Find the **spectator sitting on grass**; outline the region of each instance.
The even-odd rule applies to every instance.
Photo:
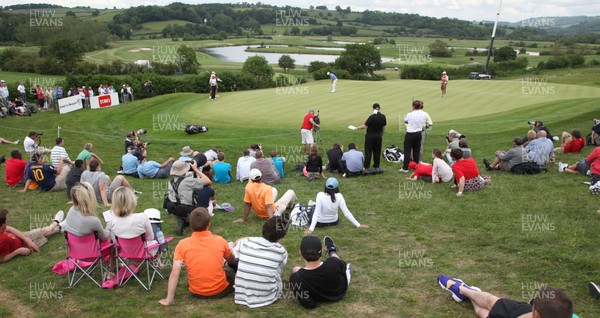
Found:
[[[309,229],[305,230],[306,235],[312,234],[316,226],[317,227],[324,227],[337,225],[339,221],[338,212],[341,209],[345,216],[356,228],[365,229],[363,228],[368,228],[368,225],[359,223],[354,217],[347,207],[344,197],[339,191],[338,182],[336,178],[331,177],[327,179],[324,191],[317,194],[315,208]]]
[[[284,237],[287,231],[287,223],[284,217],[278,217],[267,220],[262,227],[262,237],[255,237],[243,238],[236,241],[232,249],[234,254],[238,256],[238,265],[235,280],[235,303],[253,308],[263,307],[273,303],[283,296],[283,292],[282,273],[288,259],[288,254],[284,246],[279,243]]]
[[[65,183],[66,183],[66,190],[67,196],[70,200],[71,199],[71,195],[70,190],[71,192],[72,187],[79,183],[80,183],[81,177],[84,171],[83,168],[84,168],[84,164],[82,160],[75,160],[73,168],[71,169],[67,175]]]
[[[326,170],[336,173],[340,172],[341,171],[339,163],[343,155],[343,148],[340,144],[334,143],[332,149],[328,150],[327,153],[328,159],[328,163],[326,167]]]
[[[303,237],[300,246],[300,252],[304,260],[304,267],[297,266],[293,268],[292,273],[289,278],[290,284],[293,290],[293,295],[304,308],[311,309],[316,308],[318,302],[328,302],[341,300],[345,295],[351,280],[352,271],[352,267],[339,258],[336,247],[333,240],[328,236],[324,236],[324,243],[327,249],[328,258],[323,262],[320,261],[322,253],[322,247],[321,242],[318,237],[311,235]]]
[[[526,137],[522,139],[524,140],[523,147],[525,147],[530,144],[529,143],[537,138],[537,133],[533,130],[529,130],[527,133]]]
[[[0,263],[4,263],[9,261],[16,256],[21,255],[27,256],[34,252],[40,252],[39,247],[43,246],[48,240],[48,238],[60,231],[59,223],[63,221],[64,215],[64,211],[58,211],[51,224],[43,228],[37,228],[26,232],[22,232],[12,227],[7,225],[7,219],[8,209],[0,209]]]
[[[453,174],[452,168],[443,160],[443,155],[441,149],[435,147],[432,152],[433,159],[432,176],[432,182],[435,183],[444,182],[448,182],[452,180]]]
[[[18,192],[26,192],[29,188],[30,183],[33,181],[37,182],[40,189],[44,191],[61,191],[66,189],[66,177],[70,170],[70,167],[62,165],[63,159],[59,159],[59,168],[55,169],[51,166],[45,164],[44,155],[34,154],[31,160],[36,163],[32,165],[26,171],[25,176],[27,180],[23,189]]]
[[[472,156],[472,151],[469,147],[467,143],[467,139],[465,138],[460,138],[458,144],[459,148],[463,151],[463,158],[466,159],[471,158]]]
[[[225,158],[225,154],[223,152],[219,152],[217,155],[218,162],[215,163],[212,168],[213,172],[213,182],[218,183],[225,184],[230,183],[231,179],[231,171],[232,169],[231,164],[224,162]]]
[[[287,190],[285,194],[278,200],[274,201],[277,196],[277,189],[274,188],[262,182],[262,174],[260,170],[256,169],[252,169],[249,176],[250,180],[246,186],[244,200],[245,204],[243,217],[232,222],[236,223],[247,222],[250,210],[253,209],[258,218],[265,219],[280,215],[289,207],[293,207],[297,198],[293,190]]]
[[[251,156],[250,155],[250,150],[248,149],[244,149],[243,154],[243,156],[239,158],[236,167],[236,179],[237,181],[244,182],[248,180],[252,162],[256,161],[255,157]]]
[[[462,158],[462,150],[458,148],[454,148],[450,154],[454,163],[452,167],[455,177],[455,185],[453,186],[458,188],[457,196],[462,196],[464,191],[477,191],[482,190],[487,183],[491,182],[491,179],[480,176],[476,163],[473,158],[465,159]]]
[[[507,153],[503,150],[499,150],[495,152],[496,157],[492,163],[490,164],[488,160],[484,158],[484,165],[486,166],[486,170],[489,171],[498,170],[506,172],[511,172],[514,166],[530,161],[528,155],[523,145],[523,139],[517,137],[513,139],[512,147]]]
[[[551,139],[548,139],[546,131],[540,130],[537,134],[537,138],[529,143],[526,148],[527,153],[531,161],[535,162],[537,165],[542,166],[549,162],[554,162],[554,147]]]
[[[340,161],[340,167],[343,173],[344,173],[344,177],[348,176],[348,177],[361,174],[363,166],[364,161],[364,157],[363,153],[359,151],[355,143],[350,143],[348,146],[348,151],[343,153],[342,157]]]
[[[133,145],[129,145],[127,149],[127,153],[122,156],[122,174],[128,176],[135,177],[133,178],[138,178],[138,174],[139,158],[134,155],[136,151],[136,147]]]
[[[445,275],[439,275],[438,282],[441,287],[451,292],[453,299],[457,302],[462,302],[465,300],[469,300],[477,317],[484,318],[490,317],[523,318],[567,318],[578,317],[573,312],[573,302],[565,292],[560,289],[550,286],[543,286],[536,292],[534,297],[529,304],[505,298],[500,298],[492,294],[486,292],[482,292],[479,288],[473,286],[469,286],[459,279],[454,278],[452,279]]]
[[[580,131],[578,130],[573,130],[571,133],[563,132],[561,138],[561,146],[554,149],[554,153],[578,153],[584,148],[585,142]]]
[[[578,162],[574,164],[570,165],[566,163],[560,162],[558,164],[558,168],[559,172],[563,172],[563,171],[575,174],[580,174],[584,176],[591,176],[592,174],[590,170],[591,166],[586,162],[586,158],[583,158]]]
[[[58,168],[58,165],[61,158],[63,159],[63,165],[72,165],[73,163],[69,157],[68,153],[64,147],[64,139],[60,137],[59,136],[56,140],[56,145],[52,148],[51,153],[51,159],[53,167]]]
[[[80,160],[84,161],[86,170],[87,169],[89,169],[90,163],[92,159],[96,159],[97,160],[102,164],[104,164],[103,160],[93,152],[93,145],[90,143],[85,143],[84,148],[79,154],[76,159],[80,159]]]
[[[159,300],[160,304],[166,306],[175,304],[175,295],[181,271],[184,265],[187,273],[189,290],[193,296],[203,299],[211,299],[222,298],[234,291],[235,271],[231,266],[236,267],[234,256],[227,242],[221,237],[210,232],[210,216],[206,208],[196,208],[190,213],[189,221],[193,230],[192,236],[181,240],[177,245],[174,252],[172,269],[169,277],[166,298]],[[229,266],[222,264],[225,259]]]
[[[308,174],[307,176],[310,182],[311,181],[318,178],[326,178],[323,172],[323,163],[321,155],[319,154],[318,147],[314,144],[310,147],[310,151],[306,165],[306,170]]]
[[[18,150],[13,150],[11,153],[11,159],[6,161],[5,172],[5,180],[8,186],[13,187],[23,186],[25,183],[25,169],[27,162],[22,159],[22,153]]]
[[[272,152],[271,150],[271,160],[272,160],[277,171],[280,177],[280,178],[284,178],[284,166],[286,159],[285,157],[279,155],[277,151],[273,150]]]
[[[127,180],[121,175],[116,176],[112,182],[109,176],[106,175],[101,169],[101,165],[100,161],[93,158],[89,165],[89,170],[84,171],[81,176],[81,182],[87,182],[92,185],[98,202],[102,202],[105,206],[109,206],[112,199],[113,192],[120,187],[124,187],[129,189],[136,194],[142,194],[138,191],[135,191]]]
[[[269,185],[277,184],[281,182],[280,177],[275,168],[273,161],[269,158],[264,158],[262,150],[256,150],[256,161],[250,164],[250,169],[257,169],[261,171],[262,177],[262,182]]]

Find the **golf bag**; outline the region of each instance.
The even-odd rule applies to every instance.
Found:
[[[404,156],[400,150],[394,145],[390,145],[392,146],[389,146],[383,151],[382,156],[389,162],[399,163],[403,162],[404,158]]]
[[[309,226],[312,221],[312,219],[316,205],[312,204],[313,205],[304,205],[300,203],[295,205],[295,206],[291,213],[289,218],[293,226],[302,227]]]
[[[203,133],[208,131],[208,127],[204,125],[195,125],[187,124],[184,131],[188,134],[190,135],[194,134]]]

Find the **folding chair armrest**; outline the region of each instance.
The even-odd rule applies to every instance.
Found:
[[[173,240],[173,237],[166,237],[165,239],[165,243],[167,243]]]
[[[154,248],[156,248],[162,245],[163,244],[156,243],[155,244],[149,245],[146,247],[149,251],[150,250]]]
[[[107,245],[106,245],[99,250],[102,252],[106,250],[111,249],[116,246],[116,243],[111,243]]]

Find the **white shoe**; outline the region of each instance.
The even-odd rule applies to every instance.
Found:
[[[63,210],[59,210],[55,215],[53,221],[57,222],[59,225],[64,219],[64,214]]]
[[[15,140],[17,141],[13,142],[16,146],[18,144],[20,140]]]
[[[559,172],[563,172],[568,166],[568,164],[560,162],[559,162],[558,166],[558,170]]]

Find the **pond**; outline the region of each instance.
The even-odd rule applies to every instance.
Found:
[[[319,61],[327,63],[334,62],[339,55],[313,54],[269,53],[246,52],[245,50],[249,47],[255,48],[260,46],[255,45],[253,46],[233,46],[203,49],[204,52],[222,61],[244,63],[248,57],[259,55],[265,56],[269,64],[277,64],[279,59],[283,55],[288,55],[294,59],[296,65],[303,65],[308,66],[313,61]],[[387,62],[392,61],[392,58],[382,58],[382,62]],[[329,48],[334,50],[337,48]]]

